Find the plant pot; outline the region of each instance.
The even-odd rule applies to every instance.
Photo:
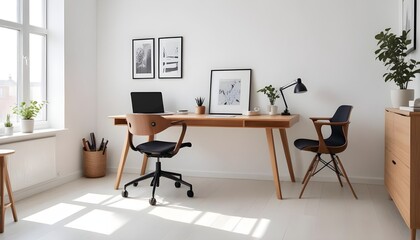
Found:
[[[269,115],[276,115],[278,111],[278,106],[274,105],[269,105],[268,107],[269,111]]]
[[[205,112],[205,106],[197,106],[196,109],[195,113],[198,114],[204,114]]]
[[[409,105],[409,101],[414,99],[414,89],[395,89],[391,90],[391,101],[392,107],[397,108],[398,108],[401,106],[407,106]]]
[[[13,134],[13,127],[5,127],[5,135],[8,136],[12,136]]]
[[[21,122],[21,132],[24,133],[32,133],[34,129],[34,120],[32,119],[22,119]]]

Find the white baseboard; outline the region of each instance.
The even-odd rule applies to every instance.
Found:
[[[193,171],[183,170],[182,173],[185,176],[198,177],[217,178],[240,179],[265,180],[272,180],[273,176],[270,174],[241,173],[237,172],[220,172],[198,171]],[[380,185],[384,185],[384,178],[360,177],[349,177],[351,182],[352,183],[371,184]],[[334,175],[330,177],[318,176],[311,178],[311,181],[324,182],[338,182],[337,177]],[[124,171],[125,173],[140,174],[140,168],[125,168]],[[280,176],[280,181],[290,181],[290,176]],[[107,168],[108,172],[116,173],[118,168]],[[296,177],[296,181],[302,181],[304,178]],[[342,181],[345,182],[345,178],[342,178]]]
[[[59,176],[53,179],[49,180],[45,182],[39,183],[29,187],[15,191],[13,191],[14,200],[17,201],[34,195],[45,191],[59,186],[66,183],[73,181],[81,177],[83,172],[79,171],[66,176]]]

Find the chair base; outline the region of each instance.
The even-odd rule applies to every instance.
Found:
[[[349,180],[345,170],[339,158],[336,154],[330,154],[331,158],[332,159],[328,162],[321,158],[321,153],[317,153],[310,164],[302,182],[304,185],[299,196],[299,198],[301,198],[308,183],[311,177],[315,175],[320,171],[326,167],[330,168],[330,169],[336,173],[338,179],[341,186],[342,188],[343,186],[342,182],[340,177],[344,177],[349,185],[349,186],[354,196],[357,200],[358,198]],[[320,169],[316,170],[320,161],[323,165]]]
[[[160,177],[164,177],[172,180],[175,181],[175,188],[179,188],[182,184],[189,187],[190,188],[187,192],[187,196],[189,197],[193,197],[194,195],[193,189],[191,184],[187,182],[182,179],[182,175],[178,173],[166,171],[161,170],[161,163],[159,159],[159,157],[156,163],[156,169],[155,171],[135,179],[124,185],[124,189],[122,193],[123,198],[124,197],[128,197],[128,192],[126,188],[131,185],[137,186],[139,182],[147,179],[152,178],[151,184],[149,184],[153,187],[152,192],[152,196],[149,200],[150,205],[154,205],[156,204],[155,193],[156,187],[159,187],[160,181]]]

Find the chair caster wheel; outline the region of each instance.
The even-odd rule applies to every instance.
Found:
[[[137,187],[138,186],[138,182],[136,182],[132,184],[134,185],[132,186]]]
[[[128,191],[124,190],[123,192],[122,190],[122,197],[127,198],[128,196]]]
[[[191,198],[194,197],[194,192],[192,190],[188,190],[187,192],[187,196]]]
[[[178,188],[180,188],[181,187],[181,183],[177,181],[175,183],[175,187]]]
[[[150,198],[149,200],[149,204],[153,206],[156,205],[156,199],[154,198]]]

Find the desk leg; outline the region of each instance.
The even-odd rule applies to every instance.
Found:
[[[126,160],[127,155],[129,148],[129,131],[127,130],[126,136],[121,154],[117,175],[114,188],[117,190],[119,189],[119,186],[121,179],[124,167]]]
[[[274,141],[273,135],[272,128],[266,128],[266,134],[269,151],[271,162],[273,174],[277,197],[278,199],[282,199],[281,188],[279,179],[278,168],[275,150]]]
[[[148,159],[147,155],[145,154],[144,154],[142,166],[141,171],[141,173],[139,174],[144,175],[147,167]],[[154,135],[150,135],[148,138],[148,140],[149,142],[154,140]]]
[[[282,129],[279,129],[280,134],[284,151],[285,156],[288,167],[290,177],[292,182],[295,182],[295,178],[292,164],[291,159],[288,142],[287,138],[286,129],[280,128]]]

